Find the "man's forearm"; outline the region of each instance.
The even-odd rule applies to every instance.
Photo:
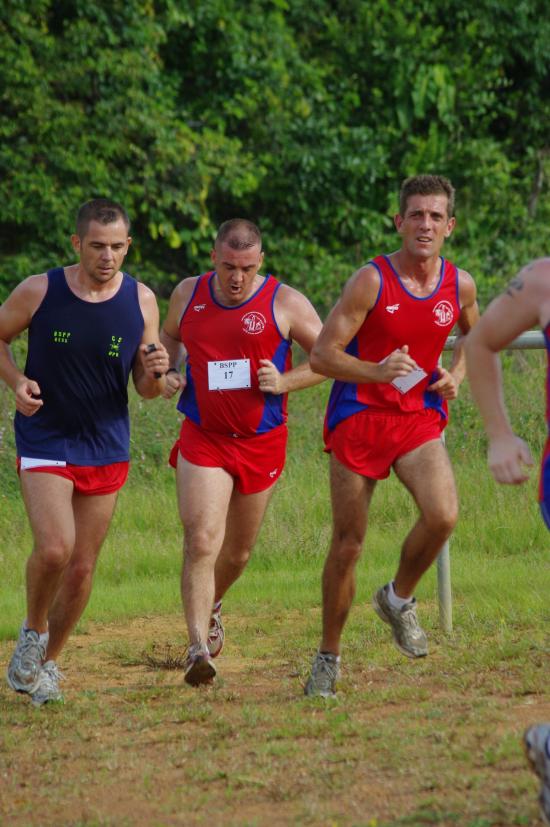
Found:
[[[283,392],[287,393],[313,386],[321,383],[327,379],[324,375],[313,372],[308,362],[307,362],[290,370],[282,375],[283,386]]]
[[[503,394],[502,373],[499,355],[484,347],[475,346],[468,350],[468,373],[471,392],[479,410],[489,439],[493,439],[499,436],[512,433],[512,429],[507,414]]]
[[[18,382],[25,376],[17,366],[15,362],[9,346],[5,341],[0,340],[0,377],[13,392],[15,392]]]

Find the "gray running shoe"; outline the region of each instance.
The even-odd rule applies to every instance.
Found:
[[[40,673],[45,656],[48,638],[41,640],[38,632],[21,627],[19,636],[15,651],[12,657],[7,670],[7,681],[10,687],[17,692],[32,693],[38,685]]]
[[[223,648],[225,636],[224,628],[221,617],[221,604],[218,609],[213,611],[211,616],[207,640],[207,648],[211,658],[217,657],[221,652]]]
[[[533,769],[541,781],[541,787],[539,797],[540,813],[545,824],[550,825],[550,724],[540,724],[530,727],[524,734],[524,746],[527,757]]]
[[[304,688],[304,694],[307,696],[316,696],[326,698],[336,696],[335,684],[339,676],[339,666],[340,658],[332,653],[325,653],[317,652],[313,661],[312,666],[311,674]]]
[[[373,597],[373,606],[380,618],[391,626],[396,647],[406,656],[412,658],[424,657],[428,654],[427,637],[418,622],[416,614],[416,602],[415,598],[400,609],[395,608],[389,603],[388,596],[389,583],[377,591]]]
[[[184,666],[184,681],[192,686],[198,686],[202,684],[208,684],[212,683],[216,675],[216,670],[209,653],[206,647],[201,644],[193,644],[188,650]]]
[[[33,706],[41,706],[49,702],[63,703],[64,699],[59,687],[59,682],[65,678],[59,670],[55,661],[51,660],[44,663],[40,672],[36,689],[30,693]]]

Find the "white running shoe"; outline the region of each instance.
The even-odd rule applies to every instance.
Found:
[[[388,597],[389,583],[379,589],[373,596],[373,607],[381,619],[391,626],[396,647],[406,656],[412,658],[425,657],[428,653],[428,647],[426,634],[419,625],[416,613],[416,599],[414,598],[400,609],[393,607],[390,603]]]
[[[206,646],[199,644],[194,644],[189,647],[184,666],[184,678],[185,682],[192,686],[198,686],[202,684],[211,684],[216,676],[216,669]]]
[[[6,675],[9,686],[17,692],[32,693],[37,687],[42,666],[45,657],[48,638],[47,634],[42,636],[34,630],[22,627],[19,636],[15,651],[9,664]]]
[[[217,609],[213,609],[210,622],[207,640],[207,647],[211,658],[215,658],[221,653],[224,644],[225,634],[223,623],[221,617],[221,603]]]
[[[339,666],[340,658],[332,653],[327,653],[317,652],[313,661],[311,674],[304,688],[304,694],[307,696],[316,696],[326,698],[336,696],[335,684],[339,676]]]
[[[34,706],[41,706],[49,702],[63,703],[64,699],[59,687],[59,682],[65,678],[59,670],[54,660],[48,660],[42,667],[39,676],[36,688],[30,693],[32,702]]]
[[[541,815],[545,824],[550,825],[550,724],[538,724],[528,728],[524,734],[524,746],[527,757],[533,769],[541,781],[541,787],[539,795],[539,803]]]

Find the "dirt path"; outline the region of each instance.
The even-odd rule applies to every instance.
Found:
[[[63,658],[65,705],[36,710],[2,685],[0,697],[0,824],[16,827],[31,825],[133,825],[321,825],[375,827],[394,825],[450,825],[462,827],[507,827],[537,824],[536,782],[527,769],[518,743],[522,729],[533,720],[550,719],[550,699],[546,690],[547,668],[534,657],[527,677],[522,659],[499,660],[494,666],[461,664],[460,657],[436,645],[432,656],[421,663],[404,662],[389,646],[383,660],[372,664],[366,652],[345,670],[337,701],[313,703],[302,696],[307,654],[297,663],[279,633],[272,641],[252,618],[231,618],[231,639],[219,661],[220,676],[215,688],[191,690],[182,683],[181,671],[149,667],[146,657],[176,659],[182,655],[180,616],[143,618],[122,624],[89,625],[87,633],[71,638]],[[13,644],[0,643],[0,659],[7,663]]]

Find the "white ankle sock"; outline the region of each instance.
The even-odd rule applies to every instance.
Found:
[[[388,600],[391,606],[395,608],[400,609],[411,602],[412,602],[413,597],[406,598],[402,598],[395,594],[393,581],[390,581],[388,591]]]

